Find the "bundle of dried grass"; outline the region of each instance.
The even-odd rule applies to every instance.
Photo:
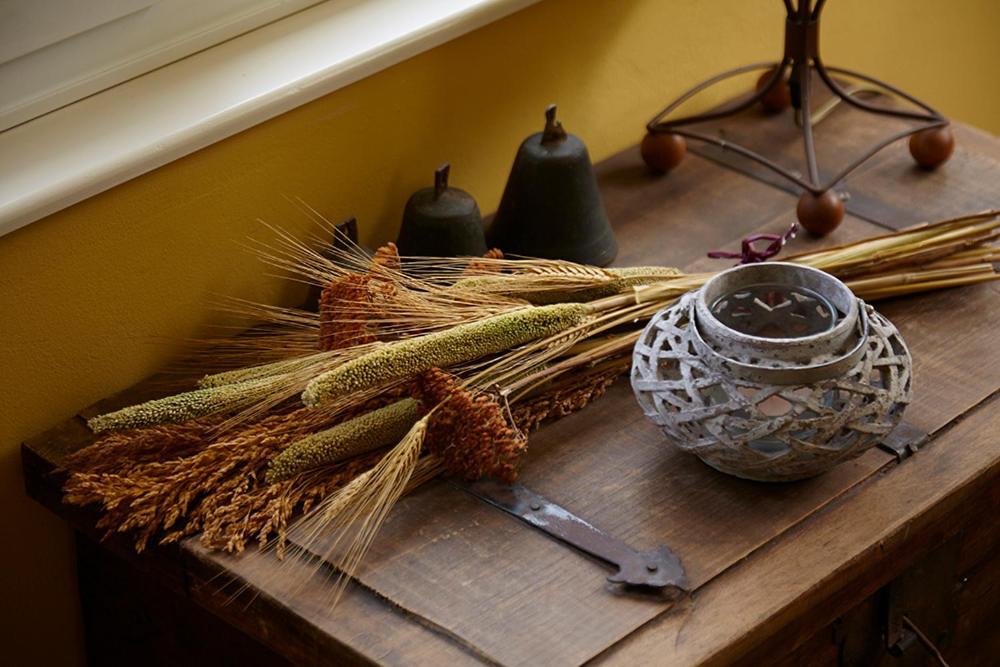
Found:
[[[326,418],[319,412],[303,408],[289,413],[274,415],[240,431],[194,448],[185,455],[165,460],[153,460],[110,472],[103,442],[92,445],[94,453],[77,457],[71,464],[99,461],[102,465],[91,471],[84,467],[73,467],[64,488],[66,502],[79,505],[99,504],[104,512],[97,526],[109,533],[134,533],[137,552],[144,550],[151,538],[162,532],[168,532],[167,541],[198,532],[202,527],[206,515],[197,508],[206,497],[216,499],[231,498],[246,493],[263,480],[266,465],[279,449],[325,422]],[[152,442],[157,433],[145,432],[138,440]],[[172,441],[181,441],[176,433],[170,433]],[[177,428],[178,433],[184,433],[189,429]]]
[[[600,394],[627,368],[630,349],[647,318],[687,291],[699,287],[711,274],[684,274],[667,266],[608,270],[549,260],[512,260],[497,254],[478,259],[400,258],[393,247],[380,250],[373,261],[352,250],[313,249],[280,233],[278,247],[267,254],[267,261],[325,289],[319,315],[284,309],[253,308],[255,314],[271,312],[273,327],[285,326],[295,344],[286,355],[263,349],[256,356],[269,362],[205,377],[200,390],[130,408],[93,420],[94,429],[113,430],[177,420],[180,426],[126,432],[107,440],[104,452],[80,454],[79,462],[94,469],[71,474],[66,493],[71,502],[103,504],[102,527],[114,531],[135,530],[139,548],[163,530],[168,541],[201,530],[207,545],[239,551],[252,536],[263,542],[277,534],[279,549],[291,531],[299,553],[325,560],[351,575],[393,504],[410,488],[444,470],[470,478],[486,475],[513,480],[526,445],[523,433],[583,407]],[[998,279],[995,240],[1000,234],[998,212],[990,211],[788,258],[842,276],[863,298],[880,298]],[[386,414],[350,421],[390,395],[395,401],[413,378],[420,411],[390,411],[399,418],[386,430]],[[240,347],[249,356],[255,344],[272,347],[282,336],[270,333]],[[292,530],[287,527],[297,508],[312,507]],[[314,346],[304,353],[300,335],[312,330]],[[156,438],[164,438],[163,452],[154,452]],[[199,445],[209,427],[214,435]],[[131,461],[114,465],[119,454]]]
[[[134,431],[110,434],[92,446],[81,449],[69,455],[64,464],[67,470],[96,474],[108,473],[126,475],[139,466],[186,457],[204,448],[221,419],[216,417],[193,420],[181,424],[159,425]]]

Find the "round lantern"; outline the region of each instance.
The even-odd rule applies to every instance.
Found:
[[[816,269],[790,263],[768,262],[738,266],[713,277],[700,290],[688,294],[653,317],[635,345],[631,377],[634,392],[645,414],[681,449],[696,454],[707,464],[727,474],[760,481],[790,481],[820,474],[841,462],[856,457],[879,442],[897,425],[911,396],[911,357],[896,328],[834,277]]]

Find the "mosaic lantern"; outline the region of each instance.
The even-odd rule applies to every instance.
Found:
[[[896,328],[834,277],[822,271],[790,263],[767,262],[736,267],[711,278],[700,290],[688,294],[653,317],[635,345],[631,377],[634,392],[645,414],[681,449],[696,454],[707,464],[727,474],[760,481],[789,481],[817,475],[879,443],[898,423],[911,396],[911,357]]]

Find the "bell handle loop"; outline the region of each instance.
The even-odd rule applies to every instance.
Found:
[[[435,170],[434,187],[434,199],[438,200],[448,187],[448,183],[450,168],[450,163],[444,163]]]
[[[551,104],[545,109],[546,124],[542,134],[541,141],[542,144],[550,143],[564,140],[567,136],[566,132],[559,121],[556,118],[557,105]]]

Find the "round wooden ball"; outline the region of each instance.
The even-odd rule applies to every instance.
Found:
[[[640,148],[642,158],[648,167],[657,172],[666,173],[678,166],[686,154],[686,142],[683,136],[672,133],[647,133],[643,139]]]
[[[787,79],[783,77],[781,82],[771,87],[763,96],[759,101],[766,112],[775,113],[783,111],[791,106],[791,94]],[[774,73],[775,68],[771,68],[763,73],[758,79],[755,86],[755,90],[760,91],[770,80]]]
[[[909,140],[909,150],[916,163],[924,169],[933,169],[948,160],[954,149],[954,137],[950,127],[944,126],[922,130],[912,135]]]
[[[807,191],[800,196],[796,210],[798,220],[807,231],[816,236],[825,236],[838,227],[844,216],[844,205],[838,194],[833,190],[828,190],[817,196]]]

